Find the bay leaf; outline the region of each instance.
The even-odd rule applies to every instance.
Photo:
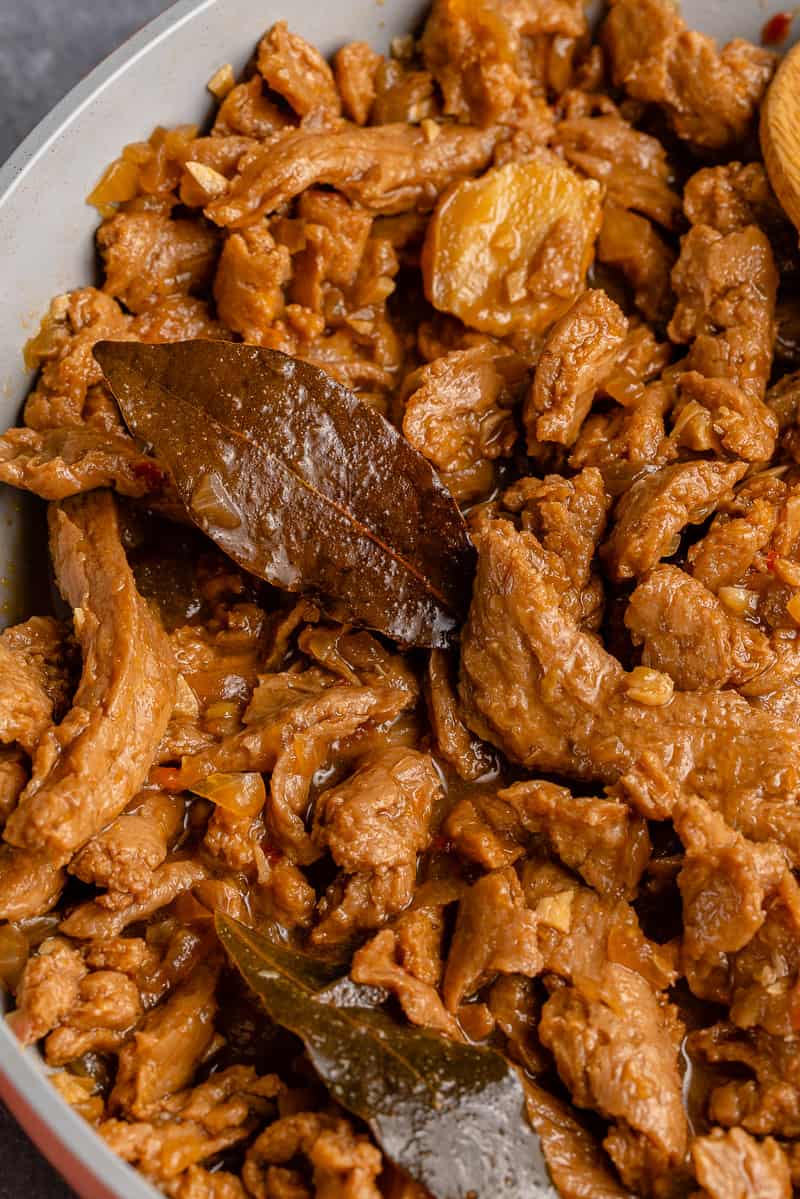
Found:
[[[230,957],[274,1021],[302,1038],[311,1062],[332,1095],[345,1108],[365,1121],[385,1155],[438,1199],[492,1199],[500,1193],[507,1199],[542,1199],[553,1196],[539,1141],[526,1117],[523,1085],[515,1068],[494,1050],[453,1041],[434,1033],[396,1023],[376,1002],[375,988],[360,988],[348,979],[323,988],[319,966],[304,955],[274,942],[227,916],[217,914],[217,932]]]
[[[145,442],[169,472],[190,518],[225,552],[246,570],[288,591],[314,591],[343,605],[349,618],[411,645],[444,646],[464,616],[470,596],[475,555],[458,507],[426,461],[389,422],[318,368],[267,348],[227,342],[191,341],[160,345],[102,341],[93,350],[132,433]]]

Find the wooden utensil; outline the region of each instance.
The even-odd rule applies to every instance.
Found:
[[[771,184],[782,207],[800,231],[800,44],[797,44],[783,59],[769,88],[761,110],[760,127],[760,139],[763,156]]]

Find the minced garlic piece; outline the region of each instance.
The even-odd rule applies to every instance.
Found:
[[[227,63],[218,68],[207,84],[207,88],[220,102],[232,90],[235,85],[235,79],[233,69],[231,63]]]
[[[754,592],[743,586],[724,586],[719,588],[718,597],[725,607],[735,615],[743,615],[754,610],[757,604],[758,597]]]
[[[565,933],[570,931],[572,923],[572,909],[574,894],[573,890],[565,890],[553,896],[546,896],[539,901],[535,909],[535,914],[540,922]]]
[[[629,697],[639,703],[653,707],[666,705],[672,698],[674,691],[674,683],[670,676],[663,672],[640,666],[630,672],[626,681],[626,689]]]
[[[212,168],[199,162],[189,161],[184,164],[187,171],[207,196],[212,197],[218,197],[228,189],[229,183],[224,175]]]

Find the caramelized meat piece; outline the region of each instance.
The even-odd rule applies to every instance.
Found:
[[[390,687],[321,687],[317,681],[310,691],[297,687],[298,676],[291,674],[287,685],[279,675],[272,678],[282,685],[271,696],[263,686],[254,693],[253,700],[245,716],[245,728],[203,751],[183,759],[180,771],[174,771],[171,784],[176,790],[216,772],[273,772],[267,809],[268,823],[277,843],[297,861],[313,862],[320,854],[303,827],[313,773],[325,763],[333,745],[369,723],[379,724],[396,716],[411,702],[407,691]]]
[[[388,919],[407,908],[413,898],[416,881],[416,861],[406,861],[396,866],[361,872],[349,875],[342,873],[330,886],[318,905],[318,921],[310,936],[311,944],[322,947],[336,947],[349,940],[357,933],[381,927]]]
[[[234,174],[239,160],[249,151],[255,147],[255,138],[236,134],[194,138],[189,148],[183,167],[179,188],[179,197],[184,206],[201,209],[210,199],[226,190],[229,179]],[[229,95],[251,87],[249,83],[234,87]]]
[[[61,894],[67,876],[58,859],[49,853],[18,849],[6,844],[0,844],[0,920],[17,921],[45,914],[55,905]]]
[[[79,982],[77,1000],[55,1030],[48,1036],[45,1046],[45,1056],[48,1063],[55,1066],[67,1064],[89,1053],[104,1053],[115,1052],[124,1044],[143,1015],[143,1008],[138,989],[134,982],[123,973],[111,970],[95,970]]]
[[[346,626],[328,626],[321,623],[304,628],[298,638],[298,647],[331,673],[357,686],[387,686],[405,692],[410,706],[416,701],[419,693],[419,684],[413,668],[402,654],[390,651],[378,640],[365,630],[353,630]]]
[[[764,233],[753,225],[725,235],[706,225],[695,225],[682,240],[681,253],[672,274],[672,283],[678,300],[668,331],[673,341],[693,344],[681,366],[686,371],[695,371],[709,379],[728,379],[753,400],[763,399],[771,367],[774,337],[774,317],[777,276],[770,244]]]
[[[735,383],[723,378],[705,378],[695,370],[680,375],[680,400],[675,410],[677,427],[682,417],[687,420],[687,425],[681,429],[677,440],[690,449],[701,452],[713,449],[721,454],[725,452],[749,462],[766,462],[775,451],[778,423],[776,417],[761,399],[747,393]],[[694,419],[688,425],[689,407],[693,409]]]
[[[325,307],[333,302],[332,289],[352,289],[357,282],[360,270],[365,263],[373,221],[372,214],[338,194],[311,188],[298,201],[298,218],[303,221],[302,232],[304,247],[295,254],[293,260],[294,277],[291,292],[292,300],[316,312],[322,313]],[[368,297],[362,297],[365,305]]]
[[[673,300],[671,282],[671,273],[675,260],[675,253],[644,216],[607,202],[603,212],[603,220],[597,244],[597,261],[621,271],[632,291],[634,303],[646,319],[653,322],[665,321],[671,313]]]
[[[246,1199],[246,1193],[238,1177],[230,1173],[216,1169],[208,1170],[198,1165],[193,1165],[176,1179],[162,1183],[162,1190],[172,1199]]]
[[[171,489],[166,474],[154,459],[141,453],[132,439],[123,434],[70,426],[41,432],[25,428],[8,430],[0,440],[0,481],[31,492],[47,500],[58,500],[90,490],[112,487],[121,494],[137,498],[151,497],[162,500],[170,495]]]
[[[308,806],[308,798],[314,773],[328,761],[333,745],[354,733],[369,722],[377,722],[394,716],[407,705],[407,696],[402,692],[390,689],[351,689],[351,696],[341,698],[330,716],[326,720],[324,699],[335,700],[337,689],[331,688],[319,705],[321,721],[303,730],[301,712],[295,717],[300,726],[292,736],[292,717],[285,721],[281,734],[282,746],[275,761],[266,812],[269,828],[277,845],[294,860],[304,865],[313,861],[322,854],[318,841],[314,841],[305,830],[303,818]]]
[[[425,691],[429,718],[440,756],[466,781],[475,781],[490,770],[492,762],[490,751],[471,735],[461,719],[457,700],[451,680],[448,658],[444,651],[434,650],[430,654]]]
[[[778,847],[772,844],[756,845],[729,828],[722,817],[696,798],[675,814],[675,827],[687,851],[678,878],[683,904],[684,933],[683,960],[687,978],[693,992],[702,998],[729,1004],[735,999],[736,969],[733,956],[750,943],[767,918],[767,902],[778,894],[788,872],[785,858]]]
[[[117,1079],[109,1101],[112,1110],[120,1110],[138,1119],[146,1119],[157,1109],[160,1102],[189,1084],[200,1060],[210,1045],[214,1035],[213,1022],[217,1007],[214,995],[220,967],[212,963],[199,965],[189,980],[176,990],[168,1000],[149,1014],[136,1032],[132,1041],[120,1053]]]
[[[49,616],[34,616],[23,623],[5,628],[0,636],[0,643],[20,661],[24,662],[30,671],[37,679],[52,705],[54,720],[61,717],[69,701],[72,683],[70,661],[73,646],[67,630],[61,622]]]
[[[569,871],[554,862],[528,858],[521,867],[522,885],[526,904],[538,921],[538,942],[543,961],[542,969],[568,981],[579,983],[581,979],[600,977],[607,963],[613,963],[637,972],[660,992],[678,977],[675,946],[661,946],[644,936],[633,908],[623,900],[609,896],[603,897],[581,883]]]
[[[446,1007],[451,1012],[456,1012],[461,1002],[498,974],[538,974],[544,965],[538,945],[536,915],[526,909],[522,890],[513,869],[502,869],[486,875],[471,887],[459,904],[457,921],[447,962],[442,991]]]
[[[289,31],[286,21],[280,21],[274,24],[258,45],[256,59],[258,70],[270,88],[284,99],[301,118],[315,111],[324,111],[339,116],[341,106],[332,71],[318,51],[301,37]]]
[[[727,1132],[715,1128],[709,1135],[695,1138],[691,1146],[691,1153],[697,1179],[708,1199],[747,1199],[755,1194],[764,1199],[791,1199],[792,1189],[789,1164],[779,1145],[770,1138],[760,1143],[741,1129],[737,1128]]]
[[[444,929],[444,919],[442,906],[418,907],[403,914],[394,922],[400,965],[412,976],[432,986],[437,986],[441,980],[442,968],[441,952]]]
[[[22,749],[13,746],[0,746],[0,828],[4,825],[7,818],[16,805],[17,801],[29,778],[29,770],[27,764],[27,756]],[[465,736],[469,736],[464,729]]]
[[[614,0],[602,34],[610,60],[613,81],[636,99],[661,105],[678,136],[707,149],[723,149],[746,137],[775,66],[774,54],[737,38],[718,51],[713,38],[687,29],[675,8],[666,0]]]
[[[426,847],[429,839],[429,824],[434,803],[442,788],[431,757],[412,750],[398,748],[388,750],[362,767],[345,782],[322,793],[315,806],[313,837],[318,844],[329,849],[338,866],[350,873],[396,866],[415,859],[417,853]]]
[[[580,874],[588,883],[602,894],[633,894],[650,857],[650,842],[645,821],[619,801],[573,796],[567,789],[548,782],[521,782],[498,792],[498,799],[515,809],[525,833],[540,836],[566,865]]]
[[[257,72],[251,78],[237,85],[226,95],[217,112],[212,131],[213,138],[226,141],[235,136],[258,141],[267,141],[290,124],[286,114],[264,91],[263,80]],[[196,143],[192,147],[193,154]]]
[[[350,972],[355,982],[385,988],[397,997],[406,1016],[413,1024],[429,1028],[460,1040],[461,1035],[457,1022],[445,1008],[434,986],[417,978],[397,960],[397,936],[392,930],[386,929],[379,933],[356,953],[353,959]]]
[[[133,898],[145,897],[153,882],[153,872],[165,859],[171,842],[182,827],[184,814],[184,801],[180,798],[157,792],[153,793],[143,792],[132,804],[127,811],[89,841],[70,863],[70,872],[82,880],[124,895],[126,904]]]
[[[53,719],[53,701],[48,691],[44,663],[40,657],[14,646],[13,631],[7,631],[0,635],[0,743],[11,744],[15,742],[32,755],[41,738],[51,726]]]
[[[257,866],[259,904],[266,913],[286,928],[304,928],[312,925],[316,903],[316,894],[300,869],[286,858],[268,859],[260,847],[254,849],[253,856]]]
[[[334,57],[334,76],[346,116],[359,125],[367,124],[376,93],[375,75],[383,59],[367,42],[358,41],[349,43],[340,49]]]
[[[765,498],[756,498],[745,515],[735,517],[718,513],[705,537],[689,548],[688,561],[693,576],[716,594],[725,586],[731,586],[744,577],[758,555],[769,543],[775,530],[778,513],[776,507]]]
[[[766,896],[764,904],[764,919],[750,940],[731,959],[731,997],[730,1018],[740,1026],[746,1028],[758,1025],[775,1036],[793,1037],[797,1030],[797,995],[800,978],[800,886],[791,872],[785,871],[774,893]]]
[[[61,923],[61,930],[70,936],[79,939],[91,939],[117,936],[129,925],[146,918],[161,909],[182,893],[206,877],[206,870],[200,863],[186,861],[176,861],[159,866],[153,873],[147,892],[136,900],[126,895],[127,903],[123,906],[109,906],[99,900],[91,900],[74,908]]]
[[[680,210],[680,197],[670,188],[671,171],[663,145],[657,138],[635,129],[615,112],[592,116],[571,117],[557,124],[552,143],[574,167],[605,185],[608,202],[616,208],[638,212],[670,229],[674,227]]]
[[[683,198],[684,212],[691,224],[710,226],[723,235],[754,225],[769,233],[786,219],[772,191],[763,164],[756,162],[746,163],[732,162],[721,166],[704,168],[696,172],[686,183]]]
[[[40,331],[26,346],[26,363],[32,368],[42,368],[35,387],[28,397],[24,410],[25,422],[29,427],[40,430],[83,423],[89,395],[102,383],[102,371],[92,354],[94,342],[104,339],[126,340],[129,336],[130,317],[126,316],[116,301],[91,286],[55,298],[42,322]]]
[[[570,479],[557,475],[550,475],[541,480],[523,477],[503,495],[504,506],[521,514],[522,528],[535,534],[545,549],[561,558],[564,570],[571,584],[579,590],[587,587],[591,581],[593,560],[605,529],[610,500],[606,493],[600,472],[588,467]]]
[[[538,1040],[537,1030],[541,1004],[534,990],[535,982],[520,975],[505,975],[497,978],[490,988],[487,998],[488,1007],[497,1027],[507,1038],[506,1052],[509,1057],[523,1066],[530,1076],[544,1072],[548,1066],[545,1053]],[[542,1135],[537,1125],[537,1132]]]
[[[351,1196],[355,1199],[382,1199],[376,1181],[384,1166],[381,1152],[363,1135],[356,1134],[348,1121],[339,1117],[309,1112],[299,1112],[284,1117],[266,1128],[248,1150],[242,1176],[249,1193],[257,1199],[273,1199],[276,1193],[271,1186],[276,1177],[286,1177],[287,1171],[278,1172],[275,1167],[289,1162],[301,1155],[307,1158],[312,1170],[315,1195]],[[289,1191],[281,1194],[289,1199]]]
[[[523,421],[527,431],[529,453],[533,453],[538,442],[554,441],[567,446],[574,444],[582,424],[590,409],[596,393],[611,372],[628,330],[628,323],[618,307],[602,290],[587,290],[549,332],[537,364],[533,384],[528,394],[523,412]]]
[[[99,1134],[123,1159],[135,1165],[164,1191],[181,1199],[245,1199],[240,1184],[232,1185],[230,1175],[218,1172],[210,1175],[196,1166],[198,1162],[213,1161],[217,1154],[249,1138],[272,1106],[271,1101],[284,1088],[274,1073],[259,1077],[251,1066],[237,1065],[215,1073],[206,1081],[188,1091],[182,1091],[161,1101],[147,1121],[129,1122],[119,1119],[106,1119],[98,1129]],[[223,1187],[214,1190],[213,1179],[222,1179]]]
[[[487,345],[453,352],[421,368],[407,379],[405,387],[408,393],[403,420],[403,433],[412,446],[421,452],[447,480],[449,473],[467,470],[481,461],[511,454],[517,439],[513,410],[526,369],[522,360],[503,353],[493,346]]]
[[[800,1137],[800,1058],[795,1037],[786,1038],[774,1037],[760,1029],[743,1031],[725,1022],[692,1033],[687,1043],[690,1056],[715,1066],[730,1066],[739,1073],[746,1072],[746,1076],[715,1084],[710,1094],[709,1113],[713,1121],[726,1127],[741,1126],[754,1135],[776,1134],[787,1137]]]
[[[100,227],[97,234],[97,242],[105,270],[104,291],[124,303],[131,312],[141,313],[163,298],[204,289],[212,279],[217,249],[217,235],[197,220],[172,219],[153,213],[119,213]]]
[[[675,553],[678,547],[680,535],[687,525],[701,523],[722,503],[732,497],[732,487],[745,473],[745,464],[710,461],[696,461],[667,466],[645,476],[633,484],[616,506],[612,531],[601,551],[604,562],[612,578],[621,581],[640,576],[656,565],[659,560]]]
[[[208,302],[193,296],[177,295],[162,300],[133,319],[131,330],[137,338],[146,343],[156,344],[184,340],[231,340],[231,332],[220,322],[212,318]]]
[[[257,849],[265,836],[265,828],[260,815],[254,817],[231,811],[217,805],[209,819],[203,843],[205,849],[227,867],[252,875],[257,869]]]
[[[220,317],[233,330],[250,342],[261,344],[265,333],[284,309],[283,287],[291,277],[291,258],[285,246],[278,245],[267,228],[261,225],[255,225],[228,237],[221,253],[214,282],[214,295]]]
[[[35,955],[28,960],[16,995],[17,1009],[12,1021],[15,1033],[23,1045],[32,1044],[58,1027],[69,1014],[79,1000],[81,982],[89,973],[80,953],[64,939],[52,936],[43,942]]]
[[[530,0],[484,0],[477,4],[464,0],[435,0],[420,43],[425,63],[437,79],[444,96],[446,114],[480,124],[497,122],[525,126],[535,112],[537,95],[546,93],[548,82],[548,50],[553,40],[580,39],[586,28],[584,12],[579,4],[566,0],[558,0],[546,5]]]
[[[629,680],[619,662],[559,609],[558,596],[542,569],[541,550],[530,534],[520,534],[505,522],[495,521],[480,537],[478,573],[472,606],[462,640],[461,696],[466,720],[475,731],[528,768],[614,784],[647,815],[669,815],[680,795],[700,794],[738,830],[758,841],[776,839],[797,862],[800,851],[800,823],[796,814],[800,761],[793,732],[780,718],[754,708],[733,692],[677,692],[666,706],[652,706],[628,695]]]
[[[513,511],[521,509],[521,523],[524,531],[535,529],[542,553],[543,565],[563,607],[585,628],[597,629],[602,617],[604,594],[601,578],[591,567],[595,546],[591,541],[604,530],[608,503],[600,473],[591,471],[569,481],[560,476],[548,476],[543,480],[523,478],[503,495],[503,505]]]
[[[205,212],[216,224],[239,229],[258,222],[261,217],[275,211],[311,186],[328,184],[370,210],[397,213],[418,206],[428,209],[448,183],[483,169],[489,161],[497,139],[497,130],[444,125],[432,142],[419,129],[399,123],[370,128],[341,126],[324,132],[302,129],[288,133],[244,159],[226,195],[208,205]]]
[[[6,827],[5,838],[23,848],[48,849],[65,860],[126,806],[141,786],[173,708],[176,672],[168,641],[155,616],[139,594],[122,546],[115,503],[108,493],[98,492],[76,497],[51,510],[51,550],[62,595],[76,608],[76,632],[84,656],[82,677],[68,717],[39,745],[31,779]]]
[[[543,781],[520,783],[492,795],[461,799],[448,816],[442,828],[458,853],[488,869],[509,865],[523,856],[527,843],[544,840],[563,862],[579,873],[602,894],[633,894],[649,860],[650,842],[644,820],[633,813],[627,805],[616,801],[574,796],[566,789]]]
[[[439,115],[440,107],[435,92],[435,82],[430,72],[410,69],[405,63],[392,57],[381,61],[376,70],[375,79],[376,96],[371,111],[371,125],[382,125],[397,122],[406,122],[419,125],[423,120],[428,121]]]
[[[633,592],[624,618],[635,644],[642,644],[642,664],[668,673],[679,689],[688,691],[740,686],[755,678],[773,664],[775,656],[764,634],[728,611],[716,596],[699,582],[675,566],[663,564],[654,568]]]
[[[526,1098],[528,1115],[541,1141],[544,1154],[551,1177],[563,1199],[628,1199],[629,1191],[616,1179],[610,1161],[594,1138],[573,1116],[567,1104],[556,1098],[530,1080],[526,1080]]]
[[[479,792],[474,795],[463,798],[456,803],[443,822],[442,831],[457,854],[490,870],[510,865],[525,855],[525,830],[515,808],[493,794]]]
[[[682,1102],[678,1058],[683,1032],[676,1010],[660,1002],[650,985],[636,971],[608,963],[599,979],[556,988],[543,1008],[538,1032],[544,1045],[552,1050],[559,1073],[577,1106],[597,1108],[606,1118],[617,1121],[603,1143],[616,1165],[624,1182],[639,1191],[651,1191],[655,1177],[680,1165],[687,1143],[687,1125]]]
[[[182,625],[171,632],[170,641],[183,684],[179,683],[179,693],[183,698],[188,718],[195,721],[199,712],[220,701],[244,701],[250,698],[258,681],[260,665],[267,646],[267,632],[262,613],[251,604],[231,604],[227,609],[217,609],[221,616],[212,626]]]
[[[585,421],[568,462],[572,468],[593,467],[601,471],[606,486],[612,495],[619,495],[644,473],[643,468],[665,465],[676,457],[675,447],[666,435],[665,417],[675,400],[674,386],[660,380],[636,389],[633,395],[625,395],[626,403],[607,413],[592,414]]]
[[[760,624],[768,635],[776,658],[773,666],[746,686],[746,693],[759,697],[779,715],[781,710],[765,698],[772,690],[784,706],[792,701],[792,688],[797,675],[795,621],[791,615],[792,601],[796,585],[796,563],[798,559],[798,515],[797,482],[782,480],[783,470],[758,472],[737,489],[735,498],[718,513],[707,536],[689,552],[689,562],[695,574],[705,579],[732,611]]]

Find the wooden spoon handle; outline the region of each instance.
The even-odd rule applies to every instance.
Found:
[[[760,141],[767,172],[774,191],[781,205],[796,227],[800,230],[800,44],[797,44],[783,59],[769,88],[762,106],[760,122]]]

